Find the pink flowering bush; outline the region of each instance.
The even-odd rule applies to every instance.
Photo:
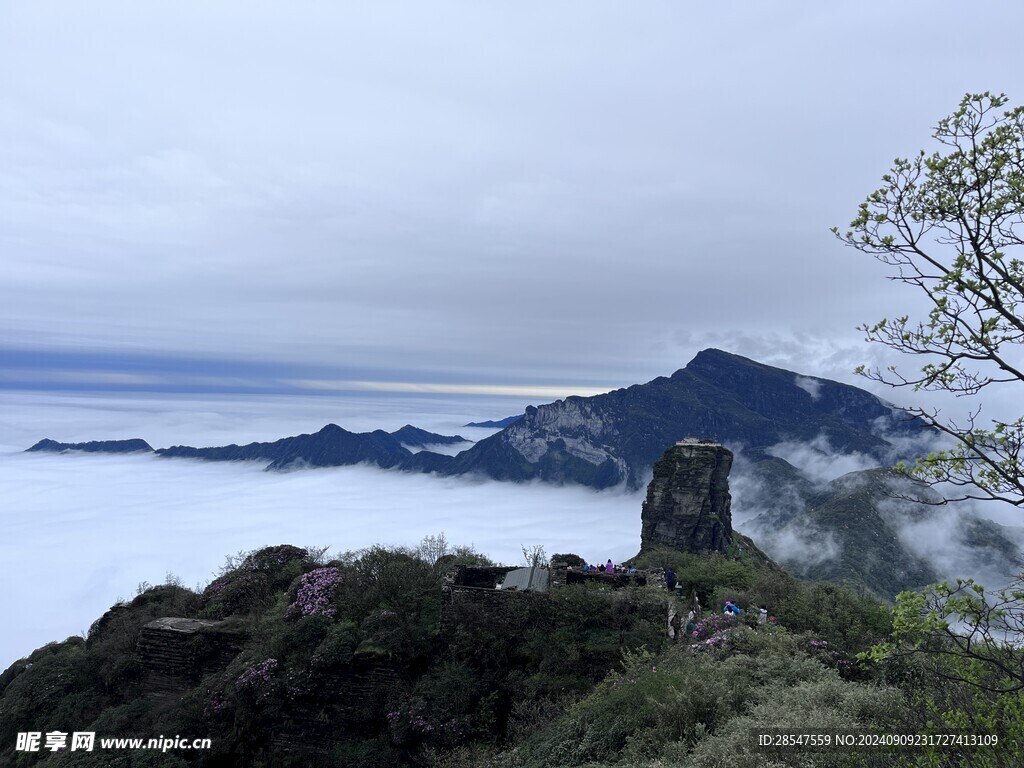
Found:
[[[737,620],[733,617],[723,614],[713,614],[696,623],[694,630],[691,637],[696,640],[705,640],[710,637],[725,630],[733,628],[737,626]]]
[[[239,689],[254,688],[262,687],[270,683],[272,674],[278,666],[278,660],[273,658],[268,658],[261,662],[252,665],[245,669],[239,676],[236,681],[236,685]]]
[[[404,707],[389,711],[386,716],[394,740],[400,742],[421,742],[429,739],[439,744],[454,744],[465,735],[466,725],[464,718],[452,717],[441,721],[437,721],[425,715],[416,707]]]
[[[204,717],[211,719],[221,716],[228,708],[228,702],[222,691],[214,691],[209,697],[204,708]]]
[[[290,605],[287,612],[289,616],[296,617],[321,616],[332,618],[336,615],[336,609],[330,605],[337,586],[345,579],[342,573],[337,567],[329,566],[316,569],[302,575],[300,579],[294,602]]]
[[[273,592],[285,589],[310,562],[311,558],[306,549],[288,545],[280,545],[253,551],[244,556],[230,557],[222,573],[207,586],[203,593],[205,607],[203,615],[208,618],[222,618],[233,614],[257,612],[268,607]]]
[[[697,654],[728,649],[741,651],[753,636],[754,628],[749,627],[737,617],[727,614],[713,614],[697,623],[689,639],[691,652]]]
[[[235,681],[235,686],[238,704],[243,705],[254,702],[264,702],[274,694],[275,687],[272,683],[273,674],[280,664],[276,658],[268,658],[244,669]]]
[[[817,659],[827,666],[837,669],[841,677],[848,679],[857,677],[859,671],[854,661],[846,652],[827,641],[812,637],[806,640],[806,645],[809,655]]]
[[[690,649],[693,654],[726,649],[731,646],[733,640],[735,631],[730,629],[718,632],[703,640],[691,644]]]

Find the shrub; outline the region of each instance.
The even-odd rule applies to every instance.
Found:
[[[550,559],[551,563],[562,563],[570,567],[582,567],[588,563],[580,556],[573,553],[562,554],[553,554]]]
[[[221,618],[235,614],[257,613],[267,609],[272,603],[276,593],[285,589],[323,553],[317,552],[312,558],[306,549],[287,545],[279,545],[258,550],[228,559],[220,574],[205,589],[202,595],[204,603],[203,615],[212,618]]]
[[[288,610],[288,615],[305,617],[318,616],[333,617],[338,610],[331,605],[337,586],[343,581],[344,576],[337,567],[321,567],[303,574],[300,578],[294,601]]]
[[[311,666],[316,670],[321,671],[341,668],[351,663],[354,651],[360,640],[359,630],[356,624],[350,621],[333,624],[325,637],[316,648],[311,659]]]
[[[841,682],[834,674],[822,672],[813,679],[804,680],[791,685],[781,685],[771,681],[753,692],[755,703],[747,711],[730,720],[725,727],[714,730],[698,741],[691,754],[680,754],[679,746],[667,744],[660,757],[667,762],[678,760],[678,765],[698,767],[729,766],[756,768],[778,761],[799,758],[791,751],[774,754],[752,743],[752,734],[774,730],[844,733],[860,730],[893,732],[899,730],[897,716],[904,706],[903,697],[894,689],[862,684]],[[869,762],[869,755],[856,753],[849,749],[831,749],[804,755],[814,766],[858,766],[866,764],[899,764],[901,753],[885,755],[873,751],[874,763]]]
[[[278,668],[278,660],[273,658],[268,658],[261,662],[248,666],[236,680],[236,687],[239,689],[246,689],[263,688],[270,684],[272,674]]]
[[[708,617],[700,634],[712,638],[724,634],[731,640],[715,653],[694,653],[689,649],[698,645],[669,646],[662,654],[638,653],[626,654],[623,671],[611,674],[589,695],[557,720],[525,739],[510,758],[512,764],[530,767],[602,764],[647,765],[732,765],[726,756],[731,750],[740,756],[737,764],[766,765],[764,752],[750,757],[749,726],[743,718],[766,719],[780,727],[809,727],[808,722],[842,730],[891,724],[903,700],[894,690],[841,681],[836,674],[805,654],[807,642],[775,627],[757,631],[720,616]]]

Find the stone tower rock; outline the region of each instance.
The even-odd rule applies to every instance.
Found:
[[[733,542],[728,477],[733,459],[733,453],[719,444],[688,439],[669,448],[654,465],[653,474],[642,509],[641,551],[656,546],[667,546],[680,551],[696,553],[722,551]]]

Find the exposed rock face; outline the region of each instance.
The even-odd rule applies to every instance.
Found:
[[[176,697],[188,690],[203,674],[226,667],[243,646],[247,637],[231,627],[231,622],[172,617],[165,617],[150,622],[142,627],[136,650],[137,658],[143,671],[142,691],[147,695],[159,698]]]
[[[667,546],[680,551],[697,553],[721,551],[733,542],[728,476],[733,462],[733,453],[719,444],[687,442],[674,445],[654,464],[654,476],[649,485],[642,510],[641,550],[654,546]]]

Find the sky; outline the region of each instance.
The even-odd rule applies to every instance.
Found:
[[[264,393],[381,391],[524,395],[543,402],[569,393],[590,394],[672,373],[703,347],[714,346],[808,374],[850,380],[853,367],[878,355],[855,327],[920,305],[907,288],[887,282],[883,266],[837,242],[828,229],[845,226],[894,159],[927,147],[931,128],[967,91],[994,90],[1024,99],[1018,36],[1024,8],[992,3],[992,14],[951,2],[694,4],[673,2],[462,3],[40,2],[0,4],[0,387],[22,389]]]

